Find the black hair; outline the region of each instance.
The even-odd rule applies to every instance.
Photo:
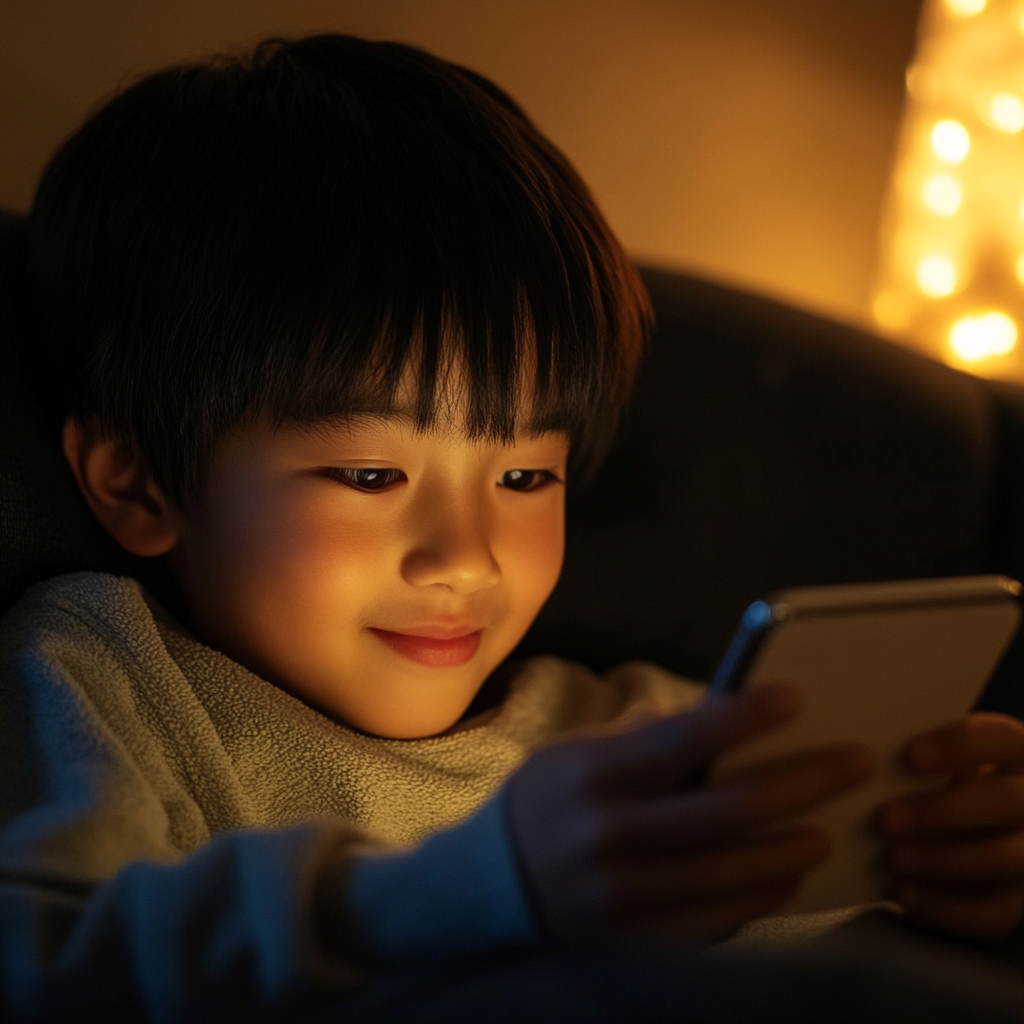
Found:
[[[137,446],[172,501],[196,498],[215,445],[233,428],[261,417],[312,423],[357,412],[388,412],[407,366],[417,369],[416,424],[432,424],[448,372],[456,366],[467,389],[469,433],[507,441],[518,428],[568,430],[574,468],[588,470],[601,458],[623,408],[649,325],[649,306],[642,284],[575,171],[508,96],[482,76],[408,46],[327,34],[299,41],[267,40],[246,57],[222,57],[151,74],[104,105],[62,146],[45,170],[30,217],[27,283],[56,415],[95,419],[105,433]]]

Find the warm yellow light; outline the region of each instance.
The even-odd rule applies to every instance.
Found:
[[[921,260],[917,265],[915,277],[919,287],[926,295],[937,298],[945,297],[952,293],[956,285],[957,278],[956,271],[952,263],[946,256],[932,255]]]
[[[874,329],[896,342],[916,346],[960,369],[986,377],[1024,383],[1024,0],[922,0],[918,44],[906,75],[907,93],[898,153],[881,227],[879,264],[867,311]]]
[[[945,174],[937,174],[931,176],[925,181],[922,192],[922,198],[925,204],[932,212],[945,217],[954,215],[960,208],[962,201],[962,187],[955,177]]]
[[[1024,104],[1019,97],[1008,93],[1001,93],[992,97],[984,108],[985,120],[993,127],[1001,131],[1011,134],[1019,132],[1024,126]]]
[[[949,339],[953,351],[964,361],[972,362],[991,356],[1005,355],[1013,349],[1017,341],[1018,331],[1016,324],[1009,316],[1001,312],[993,311],[988,313],[965,317],[956,322],[950,330]]]
[[[931,142],[934,153],[943,161],[950,164],[958,164],[965,158],[970,148],[970,136],[966,129],[960,122],[950,119],[939,120],[934,126],[931,135]]]
[[[980,13],[987,6],[987,0],[946,0],[946,7],[953,13],[960,16],[967,17]]]

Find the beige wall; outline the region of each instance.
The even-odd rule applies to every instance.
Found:
[[[628,249],[641,258],[743,284],[850,320],[865,318],[879,212],[901,105],[903,69],[911,53],[917,0],[0,0],[0,206],[27,209],[39,171],[56,145],[96,103],[128,76],[177,60],[250,43],[266,35],[341,30],[415,43],[481,71],[509,90],[581,170]]]

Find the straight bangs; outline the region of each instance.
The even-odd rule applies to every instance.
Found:
[[[649,325],[649,307],[641,283],[575,172],[506,95],[480,76],[409,47],[326,35],[294,43],[270,40],[249,57],[174,69],[147,78],[100,110],[59,152],[46,171],[32,215],[29,274],[41,330],[40,357],[57,370],[60,414],[96,418],[107,432],[139,447],[168,495],[178,502],[197,497],[214,448],[230,431],[264,418],[311,423],[362,413],[410,412],[423,430],[443,416],[456,386],[470,436],[510,442],[517,431],[568,431],[574,471],[586,473],[601,459],[626,399]]]

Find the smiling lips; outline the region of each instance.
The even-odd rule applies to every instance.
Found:
[[[429,667],[458,667],[468,662],[475,655],[484,630],[480,629],[457,636],[451,636],[452,629],[423,627],[415,633],[397,632],[375,628],[369,629],[372,633],[399,654],[421,665]]]

